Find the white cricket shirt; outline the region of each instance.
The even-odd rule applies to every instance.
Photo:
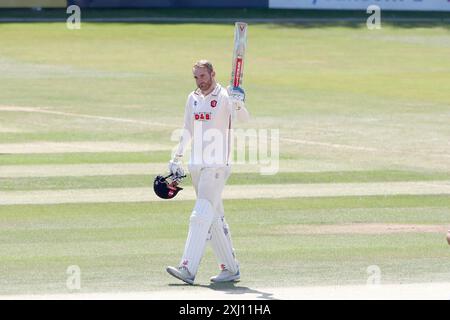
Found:
[[[182,135],[176,153],[178,155],[183,155],[188,143],[192,141],[191,150],[190,165],[200,165],[206,167],[213,167],[229,165],[232,145],[232,129],[234,120],[245,121],[249,120],[249,114],[245,106],[236,111],[232,100],[229,96],[227,90],[218,83],[213,91],[205,97],[199,89],[193,91],[188,97],[185,108],[184,126]]]

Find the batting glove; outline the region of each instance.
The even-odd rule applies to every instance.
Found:
[[[184,170],[183,170],[182,166],[182,162],[180,157],[175,156],[174,159],[170,160],[168,165],[169,171],[175,178],[185,176]]]
[[[228,92],[234,107],[237,110],[239,110],[244,107],[245,97],[245,92],[243,88],[239,87],[234,87],[228,86],[227,89]]]

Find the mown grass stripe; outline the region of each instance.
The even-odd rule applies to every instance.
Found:
[[[168,151],[156,151],[140,152],[95,152],[89,153],[85,152],[63,153],[56,153],[48,154],[44,153],[38,154],[0,154],[0,165],[24,165],[67,164],[86,164],[131,163],[151,163],[168,162],[172,154]],[[298,157],[288,153],[286,154],[280,154],[280,160],[293,160],[298,159]]]
[[[286,183],[292,184],[317,183],[357,183],[374,182],[429,181],[450,180],[450,173],[399,171],[387,170],[389,171],[352,171],[330,172],[282,172],[272,176],[267,176],[256,173],[233,173],[228,180],[227,185],[281,184]],[[92,176],[41,177],[0,178],[0,190],[7,191],[50,190],[83,189],[90,188],[117,188],[148,187],[152,185],[155,174],[144,174],[142,175]],[[183,181],[183,185],[188,186],[192,185],[190,175]]]
[[[227,217],[239,220],[239,224],[256,223],[262,226],[271,221],[283,224],[302,223],[317,223],[368,222],[388,222],[439,223],[449,221],[450,196],[444,195],[423,195],[419,196],[401,195],[388,196],[297,198],[263,199],[243,199],[223,200]],[[157,221],[162,224],[169,220],[173,226],[185,225],[180,216],[187,218],[193,206],[193,201],[166,201],[162,203],[151,202],[109,203],[48,204],[41,205],[14,205],[0,206],[0,213],[2,217],[1,225],[20,229],[31,227],[66,226],[76,228],[81,226],[88,227],[103,227],[137,225],[152,225]],[[92,223],[98,219],[102,220],[101,224]],[[250,211],[258,214],[244,214]]]
[[[106,163],[141,163],[162,162],[170,160],[170,152],[166,151],[153,151],[151,152],[115,152],[81,153],[65,153],[43,154],[0,154],[0,165],[34,165],[57,164],[89,164]]]
[[[393,195],[436,195],[445,194],[450,195],[450,183],[446,181],[433,181],[429,182],[350,183],[316,184],[291,184],[255,185],[251,188],[241,185],[233,185],[227,186],[221,196],[225,199],[283,198],[310,197],[348,196]],[[19,191],[0,191],[0,205],[21,204],[80,203],[111,202],[135,202],[164,201],[154,194],[152,186],[142,188],[121,188],[87,189],[45,190],[23,192]],[[196,196],[193,187],[188,186],[172,201],[195,200]]]
[[[450,197],[446,195],[395,195],[389,196],[380,195],[376,196],[321,197],[299,198],[259,199],[225,199],[224,202],[227,207],[246,208],[258,208],[267,206],[272,203],[281,210],[292,209],[323,209],[364,208],[395,208],[434,207],[450,207]],[[192,207],[192,200],[175,202],[171,201],[166,201],[162,207],[160,203],[144,203],[138,202],[120,203],[60,204],[10,205],[0,206],[0,212],[3,217],[13,217],[17,214],[23,214],[27,215],[32,212],[39,215],[48,212],[57,212],[62,215],[71,215],[75,213],[82,214],[86,209],[90,208],[100,214],[117,213],[129,211],[133,213],[146,212],[157,213],[179,211],[173,209],[188,207]]]

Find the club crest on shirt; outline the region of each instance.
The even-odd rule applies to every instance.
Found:
[[[212,108],[215,108],[217,104],[217,100],[212,100],[210,105],[211,105]]]
[[[198,112],[194,113],[194,119],[200,121],[207,121],[211,120],[211,113],[205,112]]]

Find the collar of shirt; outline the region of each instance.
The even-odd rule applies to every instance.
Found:
[[[204,99],[209,98],[207,97],[212,96],[217,97],[219,95],[221,88],[221,86],[218,82],[212,92],[205,96],[202,94],[200,89],[198,88],[196,89],[194,93],[199,96],[203,98]]]

